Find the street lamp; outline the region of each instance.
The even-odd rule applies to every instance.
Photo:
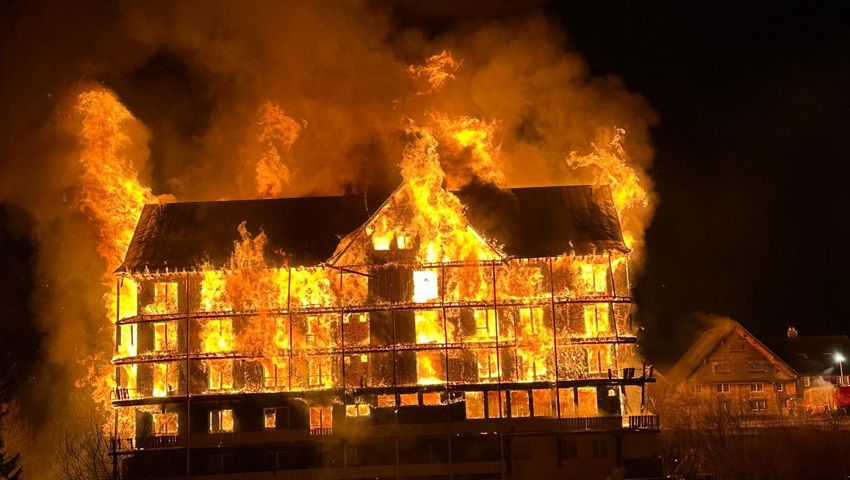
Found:
[[[843,385],[844,381],[843,368],[843,362],[845,361],[845,357],[840,353],[835,353],[834,356],[834,361],[839,364],[840,374],[839,385]]]

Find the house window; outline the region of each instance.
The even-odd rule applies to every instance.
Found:
[[[120,337],[119,350],[121,354],[129,356],[135,356],[137,353],[137,332],[138,324],[130,324],[128,325],[121,325],[119,331]]]
[[[273,358],[269,359],[264,359],[262,364],[264,375],[263,384],[266,389],[288,388],[288,375],[287,360],[282,358]]]
[[[721,373],[729,373],[729,371],[727,365],[723,362],[712,362],[712,372],[716,374]]]
[[[527,391],[520,390],[520,391],[510,391],[511,409],[511,417],[526,417],[530,416],[529,403],[529,396]]]
[[[607,440],[601,440],[597,439],[592,441],[592,449],[594,458],[608,458]]]
[[[780,382],[777,382],[775,385],[775,390],[778,392],[783,392],[784,390],[784,384]]]
[[[329,429],[333,427],[332,406],[312,406],[310,409],[310,427],[311,431],[314,431],[322,429]]]
[[[495,351],[487,350],[480,350],[477,352],[478,362],[478,372],[480,380],[496,378],[499,376],[497,357],[497,353]]]
[[[383,395],[378,395],[377,400],[377,404],[378,408],[392,407],[396,407],[396,400],[395,395],[389,394],[381,394]]]
[[[802,379],[802,383],[804,387],[808,387],[811,385],[811,381],[810,377],[803,377]]]
[[[224,409],[220,410],[211,410],[209,413],[209,433],[229,433],[233,432],[234,426],[233,413],[232,409]]]
[[[534,415],[536,417],[548,417],[552,416],[552,394],[550,390],[546,389],[536,389],[532,391],[532,399]]]
[[[488,408],[488,418],[502,418],[504,415],[504,410],[506,401],[505,396],[505,392],[490,391],[487,392]]]
[[[764,389],[764,384],[759,382],[757,382],[751,384],[751,391],[754,392],[762,392]]]
[[[274,471],[283,468],[286,464],[286,459],[292,457],[291,453],[283,451],[276,452],[265,452],[264,457],[264,461],[266,469]]]
[[[371,413],[370,406],[367,404],[348,404],[345,409],[347,417],[360,417],[369,416]]]
[[[477,419],[484,418],[484,409],[483,392],[466,392],[465,395],[466,419]]]
[[[565,459],[573,459],[578,458],[578,452],[577,441],[575,440],[564,438],[560,438],[560,458]]]
[[[473,314],[476,326],[476,336],[480,338],[492,338],[496,336],[496,315],[495,310],[490,309],[488,310],[474,310]]]
[[[178,282],[156,282],[154,285],[154,295],[153,302],[144,308],[144,312],[148,314],[164,314],[173,313],[178,310]]]
[[[750,401],[750,407],[751,411],[756,412],[761,412],[766,411],[767,404],[766,400],[756,400],[754,401]]]
[[[177,365],[170,363],[153,363],[152,388],[152,396],[157,397],[165,397],[176,393],[179,381]]]
[[[319,327],[319,320],[317,316],[312,315],[307,317],[306,326],[306,342],[311,346],[315,343],[316,337],[316,333]]]
[[[277,410],[274,408],[264,408],[264,429],[269,430],[276,428],[277,418]]]
[[[177,349],[177,326],[169,322],[156,322],[154,325],[154,350],[157,352],[161,352],[173,350]]]
[[[730,385],[728,384],[717,384],[716,387],[718,393],[728,393],[730,390]]]
[[[442,404],[440,392],[427,392],[422,394],[422,405],[440,405]]]
[[[417,303],[424,303],[439,297],[437,272],[430,270],[424,270],[422,271],[413,271],[413,278],[414,288],[413,297],[413,301]]]
[[[308,370],[309,376],[308,380],[309,386],[314,387],[329,386],[330,382],[331,364],[330,358],[310,358],[308,361]]]
[[[233,388],[233,367],[232,360],[212,360],[208,362],[209,374],[208,381],[209,391],[215,391],[228,390]]]
[[[752,373],[759,373],[767,371],[766,362],[762,360],[756,361],[748,361],[748,371]]]
[[[419,406],[418,394],[414,393],[408,393],[406,394],[400,394],[400,404],[403,406]]]
[[[178,434],[178,420],[177,413],[168,412],[166,413],[156,413],[152,414],[154,436],[173,436]]]

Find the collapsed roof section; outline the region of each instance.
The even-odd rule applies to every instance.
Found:
[[[238,226],[244,221],[248,230],[254,234],[264,231],[268,239],[267,253],[273,263],[297,266],[321,264],[332,256],[342,238],[361,227],[379,208],[386,195],[379,198],[347,195],[341,196],[174,203],[144,207],[123,264],[118,269],[119,273],[195,270],[206,260],[216,267],[226,264],[239,237]],[[478,231],[502,245],[508,255],[521,258],[547,257],[568,254],[582,255],[612,251],[628,253],[608,186],[549,186],[506,189],[492,187],[470,188],[456,193],[466,208],[470,224]]]

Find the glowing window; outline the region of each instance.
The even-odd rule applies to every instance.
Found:
[[[178,310],[178,282],[156,282],[154,285],[154,295],[153,302],[145,306],[144,313],[151,314],[162,314],[173,313]]]
[[[534,414],[535,417],[548,417],[552,416],[552,398],[551,391],[547,389],[536,389],[532,391],[532,398]]]
[[[598,409],[597,392],[595,387],[578,387],[578,415],[581,417],[593,417],[598,415]]]
[[[332,428],[333,424],[332,411],[332,407],[328,406],[312,406],[310,409],[310,426],[311,430]]]
[[[233,367],[232,360],[213,360],[208,362],[209,374],[209,390],[212,391],[228,390],[233,388]]]
[[[119,351],[122,355],[131,356],[135,356],[137,353],[137,324],[131,324],[127,325],[121,325],[119,332],[120,334]]]
[[[178,344],[177,333],[177,328],[175,324],[171,322],[158,322],[154,324],[154,350],[158,352],[176,350]]]
[[[479,378],[480,380],[497,378],[499,376],[498,361],[497,353],[492,350],[479,350],[477,353]]]
[[[264,408],[264,428],[268,430],[275,429],[277,422],[277,409],[273,408]]]
[[[288,376],[287,359],[283,358],[267,358],[262,360],[262,365],[264,374],[263,385],[266,389],[288,388]]]
[[[155,363],[153,366],[153,378],[152,395],[155,397],[163,397],[175,394],[177,390],[179,378],[177,366],[170,363]]]
[[[358,417],[369,416],[371,413],[370,405],[366,404],[347,404],[346,407],[346,416],[351,417]]]
[[[442,404],[441,400],[441,396],[439,392],[428,392],[422,394],[422,405],[440,405]]]
[[[378,395],[377,400],[377,404],[378,408],[393,407],[396,405],[395,395]]]
[[[476,325],[476,336],[482,338],[494,338],[497,332],[496,325],[496,312],[492,309],[488,309],[486,310],[475,310],[473,313]]]
[[[308,359],[308,382],[309,386],[314,387],[330,386],[331,374],[331,361],[329,357],[322,357],[318,358],[312,358]]]
[[[317,316],[307,316],[306,333],[306,339],[307,343],[312,345],[316,339],[316,334],[319,328],[319,320]]]
[[[229,433],[233,432],[234,425],[233,412],[231,409],[226,409],[222,410],[211,410],[209,413],[209,433]]]
[[[171,412],[165,413],[156,413],[152,414],[154,436],[170,436],[177,435],[178,431],[178,418],[177,413]]]
[[[414,286],[413,301],[419,303],[426,302],[438,298],[438,286],[437,271],[426,270],[424,271],[413,271],[413,280]]]
[[[484,409],[483,392],[465,392],[466,414],[466,419],[475,419],[484,418]]]
[[[529,396],[527,391],[510,391],[511,409],[511,417],[526,417],[530,416],[529,401]]]
[[[487,395],[488,418],[502,418],[504,415],[504,410],[506,402],[505,396],[505,392],[489,391]]]
[[[400,394],[400,402],[402,406],[415,406],[419,405],[418,395],[415,393],[409,393],[405,394]]]

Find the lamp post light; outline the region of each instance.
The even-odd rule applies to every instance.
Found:
[[[835,353],[834,356],[834,361],[839,364],[840,375],[839,384],[841,386],[843,386],[844,381],[843,368],[843,362],[845,361],[845,357],[840,353]]]

